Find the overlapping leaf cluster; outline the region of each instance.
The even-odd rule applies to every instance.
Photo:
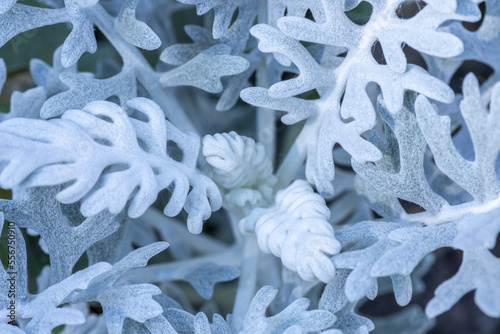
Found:
[[[29,88],[11,93],[9,112],[0,114],[0,188],[11,190],[11,198],[0,199],[0,233],[7,234],[4,219],[14,225],[16,266],[16,327],[6,323],[11,301],[8,270],[0,267],[0,333],[50,333],[56,328],[64,333],[314,333],[337,334],[391,332],[422,333],[433,327],[435,317],[449,310],[471,290],[479,310],[491,317],[500,317],[500,259],[494,255],[498,248],[500,197],[500,94],[498,48],[500,44],[499,3],[495,0],[404,1],[400,0],[51,0],[11,1],[0,3],[0,44],[7,51],[10,41],[35,29],[67,29],[62,46],[26,64],[33,82]],[[447,246],[464,254],[458,272],[440,284],[424,311],[415,304],[387,317],[360,316],[359,308],[382,294],[393,294],[398,305],[407,306],[425,287],[421,277],[432,269],[433,252]],[[7,59],[0,61],[0,83],[6,95],[12,90],[15,72]],[[493,72],[486,79],[470,73],[457,83],[457,73],[470,67],[470,61],[480,62]],[[463,24],[478,21],[478,30],[470,31]],[[403,13],[414,4],[416,8],[408,18]],[[407,54],[421,55],[420,63]]]

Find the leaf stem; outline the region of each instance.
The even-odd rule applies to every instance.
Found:
[[[500,197],[499,197],[491,201],[484,203],[479,203],[475,201],[452,206],[448,205],[444,206],[440,212],[436,214],[432,214],[429,212],[425,212],[413,214],[403,214],[400,218],[406,221],[419,222],[429,226],[433,226],[448,223],[459,219],[468,215],[476,215],[500,208]]]

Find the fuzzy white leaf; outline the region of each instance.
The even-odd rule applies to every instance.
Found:
[[[168,214],[176,216],[185,204],[190,217],[188,224],[192,231],[199,233],[204,220],[210,216],[211,211],[218,209],[221,204],[220,195],[215,185],[207,178],[195,172],[193,164],[185,165],[174,160],[167,155],[167,123],[161,110],[154,102],[143,98],[137,98],[129,102],[129,106],[146,116],[147,122],[129,118],[125,111],[115,104],[104,101],[91,102],[81,110],[68,110],[61,118],[48,121],[21,119],[13,119],[0,124],[0,135],[6,144],[1,147],[2,159],[9,162],[0,175],[0,182],[4,188],[11,188],[17,185],[34,186],[55,185],[75,181],[57,194],[57,199],[63,203],[73,203],[83,198],[81,210],[85,216],[91,216],[106,209],[113,214],[119,213],[131,198],[128,213],[130,217],[139,217],[155,200],[159,191],[166,188],[173,182],[175,183],[172,199],[166,209]],[[197,155],[199,145],[186,147],[185,160],[191,155]],[[201,201],[202,205],[192,205]],[[189,191],[189,184],[194,188]],[[143,143],[145,147],[141,147],[139,142]]]
[[[220,78],[224,76],[232,75],[240,73],[247,69],[249,65],[248,61],[241,57],[229,55],[230,49],[224,45],[215,45],[201,53],[179,67],[168,72],[164,73],[160,76],[160,82],[164,87],[181,86],[187,85],[196,87],[212,93],[217,93],[222,91],[223,87]]]
[[[260,249],[266,253],[270,253],[281,258],[284,265],[291,270],[296,271],[305,280],[319,279],[324,282],[330,281],[335,276],[335,268],[328,255],[332,255],[340,252],[340,245],[334,236],[333,228],[328,221],[330,213],[322,197],[314,192],[306,181],[298,180],[284,190],[277,193],[275,204],[268,209],[255,209],[245,218],[240,223],[240,227],[245,231],[255,231]]]
[[[138,47],[148,50],[153,50],[159,48],[161,44],[160,39],[146,23],[139,21],[135,18],[136,7],[137,7],[139,0],[127,0],[124,4],[115,22],[115,29],[125,40]]]
[[[282,333],[290,327],[297,326],[304,332],[316,331],[328,328],[335,322],[335,316],[327,310],[320,310],[306,311],[310,303],[308,299],[304,298],[296,300],[280,313],[274,316],[266,317],[266,310],[269,305],[277,294],[277,290],[270,286],[265,286],[259,290],[253,299],[244,320],[243,329],[239,334],[263,333],[261,334]]]
[[[204,136],[202,143],[202,153],[211,167],[210,172],[212,172],[214,181],[222,187],[226,193],[225,198],[231,204],[243,207],[248,203],[252,206],[265,206],[270,204],[273,199],[273,187],[276,181],[275,177],[272,174],[272,163],[266,155],[264,144],[257,143],[252,139],[244,136],[240,136],[234,132]]]

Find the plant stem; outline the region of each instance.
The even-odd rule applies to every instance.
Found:
[[[241,273],[238,285],[235,302],[233,310],[232,323],[232,327],[235,332],[240,332],[244,319],[254,295],[257,282],[259,251],[255,235],[250,236],[246,237],[243,254],[243,262],[241,268]]]
[[[230,210],[227,210],[228,219],[232,229],[233,235],[235,239],[236,244],[240,244],[239,245],[243,244],[244,240],[242,234],[239,229],[238,225],[240,220],[245,216],[243,215],[238,213]]]
[[[257,137],[258,141],[264,144],[266,152],[271,161],[274,162],[276,151],[276,119],[274,110],[258,107],[257,110],[257,117],[256,121]],[[268,87],[267,73],[266,60],[266,56],[262,56],[261,63],[258,68],[256,75],[256,84],[260,87]],[[258,23],[267,23],[267,1],[260,1],[258,11]]]
[[[276,121],[274,111],[269,109],[258,107],[257,110],[256,126],[257,130],[257,137],[258,141],[264,145],[268,157],[273,161],[276,153]],[[261,87],[267,87],[267,81],[265,78],[266,74],[265,63],[263,62],[259,67],[257,74],[257,85]]]
[[[241,273],[233,309],[232,322],[232,327],[235,332],[239,332],[242,328],[244,319],[255,293],[257,282],[258,262],[260,251],[254,234],[245,237],[243,240],[244,246],[241,268]],[[258,141],[265,145],[265,149],[268,157],[273,161],[275,160],[276,150],[276,131],[274,110],[262,108],[257,108],[257,119],[256,123],[257,137]],[[264,56],[257,70],[256,77],[258,86],[268,86],[265,58]],[[261,0],[259,4],[258,13],[258,21],[263,23],[267,22],[267,2]],[[231,215],[233,226],[236,227],[234,223],[237,216]],[[240,233],[236,228],[236,233]]]

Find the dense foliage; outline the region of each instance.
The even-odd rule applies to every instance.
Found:
[[[500,318],[500,260],[498,256],[500,194],[500,1],[496,0],[177,0],[7,0],[0,2],[0,78],[3,111],[0,115],[0,229],[2,233],[0,277],[0,333],[273,333],[300,334],[425,333],[466,294],[473,291],[475,304],[487,317]],[[433,265],[435,251],[447,247],[462,252],[461,265],[451,278],[442,279],[424,310],[411,300],[427,290],[422,277],[441,268]],[[381,317],[362,315],[360,308],[392,294],[401,310]]]

